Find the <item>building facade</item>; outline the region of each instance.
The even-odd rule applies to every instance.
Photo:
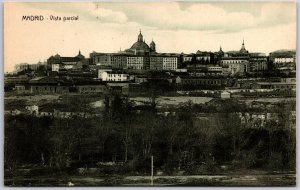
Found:
[[[102,81],[117,81],[119,82],[124,81],[128,81],[129,79],[129,75],[127,74],[115,72],[113,72],[105,71],[101,73],[101,77]]]
[[[150,70],[163,70],[163,57],[159,56],[151,56],[150,59]]]
[[[167,57],[163,57],[162,62],[163,60],[163,70],[176,70],[178,67],[178,57],[172,56],[165,56]]]
[[[150,62],[149,57],[145,56],[128,56],[127,59],[127,67],[126,67],[127,69],[140,70],[144,70],[149,69],[149,66]]]
[[[63,57],[58,54],[57,54],[54,56],[49,57],[47,60],[47,66],[49,70],[52,70],[52,66],[53,64],[57,64],[61,65],[61,68],[67,69],[71,69],[79,62],[81,62],[83,64],[88,64],[88,62],[85,58],[81,53],[81,51],[79,51],[78,55],[74,57]]]

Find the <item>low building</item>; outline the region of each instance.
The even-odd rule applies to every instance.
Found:
[[[224,99],[226,99],[231,98],[231,94],[229,92],[225,91],[224,90],[221,94],[221,98]]]
[[[259,53],[252,53],[250,54],[249,63],[249,71],[251,72],[262,71],[266,71],[268,68],[268,57],[263,54]]]
[[[60,64],[52,64],[52,71],[56,72],[60,72],[59,71],[61,68]]]
[[[39,62],[35,64],[22,63],[15,65],[15,70],[17,73],[23,71],[35,71],[42,67],[43,67],[47,64],[45,63]]]
[[[188,62],[192,62],[194,57],[194,54],[181,54],[182,60],[183,63]]]
[[[41,106],[40,110],[39,111],[39,115],[37,116],[42,117],[53,117],[54,109],[51,107],[45,106]]]
[[[220,66],[209,66],[207,67],[208,71],[221,71],[222,73],[222,67]]]
[[[210,76],[220,76],[224,75],[222,73],[222,71],[209,71],[205,70],[207,71],[197,71],[193,73],[190,73],[190,75],[195,77]]]
[[[223,67],[227,67],[231,75],[242,75],[249,71],[249,57],[245,56],[241,57],[223,57],[221,60],[221,66]]]
[[[256,84],[258,89],[270,89],[287,90],[296,90],[296,83],[294,82],[257,82],[257,84]]]
[[[54,56],[49,57],[47,60],[47,66],[49,70],[52,70],[52,65],[55,64],[59,64],[61,68],[63,68],[67,70],[72,69],[79,63],[80,64],[88,64],[88,60],[82,55],[80,51],[79,51],[78,55],[74,57],[64,57],[57,54]],[[57,67],[55,67],[55,70],[57,70]]]
[[[100,66],[111,66],[111,55],[106,53],[98,53],[94,52],[90,54],[90,58],[93,65],[94,64]]]
[[[102,84],[95,85],[85,84],[87,85],[82,84],[80,85],[76,85],[76,90],[77,88],[78,93],[85,94],[101,93],[105,93],[107,92],[107,88],[106,85]]]
[[[110,94],[124,94],[128,95],[129,91],[129,84],[127,83],[119,83],[115,82],[117,83],[107,83],[107,87]]]
[[[100,78],[101,76],[102,81],[117,81],[115,82],[128,81],[129,79],[129,75],[124,73],[111,71],[112,72],[106,71],[104,72],[102,72]]]
[[[69,82],[62,79],[51,77],[38,77],[29,81],[31,93],[38,94],[49,94],[56,93],[60,94],[69,93],[69,88],[70,84]]]
[[[222,86],[222,79],[218,78],[202,78],[189,76],[183,75],[185,76],[177,76],[175,80],[175,83],[178,85],[183,85],[200,86]]]
[[[36,105],[31,105],[33,106],[28,106],[24,107],[27,108],[25,109],[29,111],[31,115],[38,115],[39,113],[39,107]]]
[[[55,86],[43,85],[34,85],[32,86],[31,87],[31,93],[36,94],[54,94],[52,93],[62,94],[69,93],[69,86],[59,86],[53,85]]]
[[[26,92],[25,86],[23,85],[16,85],[14,88],[14,90],[18,93],[22,93]]]
[[[138,83],[129,83],[128,90],[129,94],[139,94],[147,92],[147,89],[145,85]]]
[[[296,51],[292,50],[279,50],[277,51],[271,52],[269,56],[271,61],[273,62],[273,64],[274,68],[279,69],[286,69],[295,70],[296,68]]]
[[[112,69],[107,69],[109,68],[105,69],[98,69],[98,78],[102,80],[102,73],[105,72],[112,72]]]
[[[214,57],[215,57],[214,53],[210,52],[202,52],[198,50],[195,55],[195,59],[198,63],[203,64],[214,64],[215,60],[214,62]]]
[[[148,78],[145,76],[138,76],[134,77],[135,84],[136,83],[144,83],[148,82]]]
[[[28,83],[30,79],[28,76],[24,75],[23,76],[13,77],[4,77],[4,85],[7,86],[7,85],[9,86],[24,85],[28,85]]]

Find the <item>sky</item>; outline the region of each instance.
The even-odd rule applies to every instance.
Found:
[[[79,49],[86,58],[92,51],[112,53],[129,48],[137,39],[140,29],[148,45],[153,39],[156,44],[156,52],[177,53],[194,53],[198,50],[203,51],[218,51],[221,45],[223,51],[240,50],[244,38],[246,49],[252,52],[260,52],[267,53],[281,49],[296,49],[296,4],[289,2],[255,2],[249,3],[235,2],[213,3],[193,2],[169,2],[161,3],[157,2],[145,3],[90,3],[86,2],[80,3],[4,3],[4,72],[13,71],[16,64],[23,63],[36,63],[40,61],[45,61],[52,55],[59,54],[63,56],[77,56]],[[50,20],[50,15],[62,17],[78,16],[79,20],[67,21],[60,20],[56,21]],[[21,18],[28,15],[43,15],[44,21],[26,21]]]

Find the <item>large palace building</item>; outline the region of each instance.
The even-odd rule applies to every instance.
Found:
[[[88,61],[89,66],[95,70],[100,69],[111,69],[120,70],[124,69],[129,70],[147,70],[170,71],[174,70],[181,71],[185,70],[192,73],[196,76],[204,74],[210,74],[217,75],[227,73],[232,75],[241,74],[241,75],[250,72],[264,71],[268,69],[268,58],[266,55],[259,53],[250,53],[246,48],[243,40],[242,45],[239,51],[233,51],[223,52],[222,48],[217,52],[204,52],[199,50],[195,53],[188,54],[180,53],[182,54],[174,53],[158,53],[156,50],[156,45],[153,39],[149,45],[146,43],[141,31],[141,29],[137,36],[137,41],[132,44],[131,47],[122,51],[121,50],[116,53],[100,53],[94,52],[90,54],[90,58],[86,59],[81,53],[80,50],[78,55],[74,57],[62,57],[58,55],[50,57],[47,61],[49,68],[51,65],[53,71],[69,70],[72,69],[83,68]]]
[[[98,53],[94,52],[90,54],[91,63],[101,67],[116,69],[122,69],[143,70],[175,70],[178,68],[178,64],[180,59],[180,54],[176,54],[158,53],[156,51],[156,45],[154,41],[150,42],[150,47],[145,41],[141,32],[138,34],[137,41],[129,48],[124,51],[120,51],[117,53]]]

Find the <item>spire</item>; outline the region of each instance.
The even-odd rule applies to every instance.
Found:
[[[141,29],[140,32],[138,36],[138,42],[143,42],[143,36],[141,32]]]
[[[156,52],[156,45],[154,41],[153,42],[153,37],[152,40],[150,44],[150,49],[152,52]]]
[[[152,37],[152,40],[150,44],[154,44],[155,46],[155,43]]]
[[[244,41],[244,37],[243,40],[242,46],[240,50],[240,53],[248,53],[248,52],[245,47]]]
[[[78,55],[75,57],[84,58],[84,56],[82,55],[80,50],[79,49]]]
[[[219,55],[223,55],[224,53],[220,44],[220,49],[218,53]]]
[[[243,37],[242,49],[245,49],[244,39]]]

